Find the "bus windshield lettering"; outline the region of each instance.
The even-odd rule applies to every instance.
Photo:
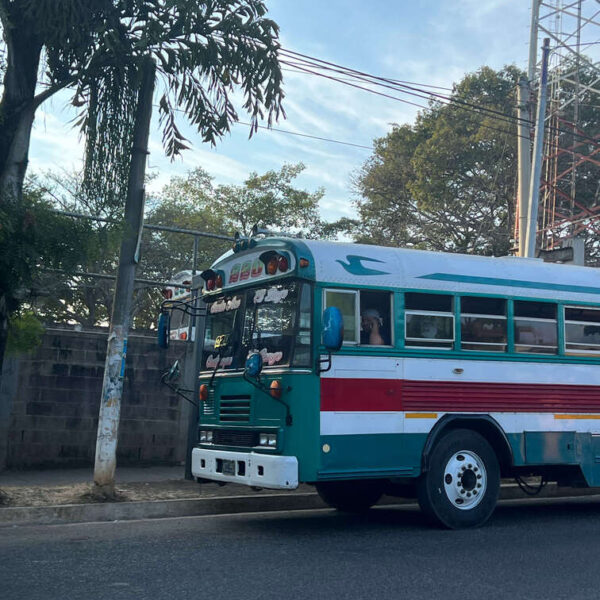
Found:
[[[249,352],[261,352],[265,366],[310,366],[310,332],[309,328],[311,309],[310,288],[308,284],[295,281],[290,281],[267,287],[251,287],[232,296],[219,297],[208,306],[203,353],[202,368],[206,370],[213,368],[218,364],[221,369],[242,369]],[[227,335],[229,342],[226,348],[220,350],[215,347],[215,342],[220,335]]]

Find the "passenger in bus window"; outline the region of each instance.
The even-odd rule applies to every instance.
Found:
[[[383,336],[383,320],[380,315],[378,310],[373,308],[369,308],[362,311],[361,316],[361,344],[376,345],[385,345],[386,343]]]

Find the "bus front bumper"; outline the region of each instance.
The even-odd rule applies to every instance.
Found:
[[[192,473],[194,477],[224,482],[234,483],[272,489],[294,489],[298,487],[298,463],[296,457],[264,454],[194,448],[192,452]]]

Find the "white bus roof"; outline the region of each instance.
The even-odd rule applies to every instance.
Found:
[[[595,268],[546,263],[539,259],[528,259],[513,257],[490,257],[377,246],[360,244],[302,240],[313,256],[317,281],[356,286],[371,286],[488,294],[600,303],[600,270]]]

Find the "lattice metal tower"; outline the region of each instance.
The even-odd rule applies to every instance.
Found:
[[[533,0],[528,73],[535,99],[540,74],[539,51],[543,38],[550,38],[550,53],[547,109],[545,118],[546,128],[538,222],[538,243],[542,249],[552,249],[565,244],[566,240],[576,237],[586,237],[589,256],[600,254],[600,239],[600,0]]]

